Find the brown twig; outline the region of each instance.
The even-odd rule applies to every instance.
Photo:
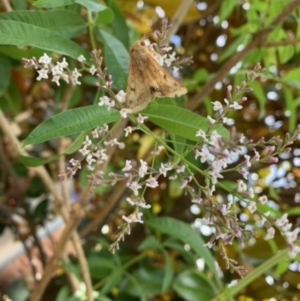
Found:
[[[184,20],[185,17],[191,6],[192,5],[194,4],[194,0],[182,0],[181,4],[180,4],[172,18],[170,22],[170,24],[173,26],[168,30],[167,37],[167,41],[169,41],[171,36],[175,34],[178,30],[178,29]]]
[[[81,218],[81,216],[74,216],[68,223],[65,227],[65,228],[56,247],[53,255],[47,265],[45,269],[41,280],[38,284],[34,289],[29,299],[29,301],[40,301],[46,288],[51,279],[52,279],[54,271],[55,271],[59,262],[59,258],[63,252],[70,237],[79,222]]]
[[[201,91],[192,97],[188,104],[187,108],[191,110],[195,110],[206,96],[211,92],[212,92],[217,82],[221,81],[229,72],[232,67],[234,66],[246,56],[255,48],[259,46],[273,30],[277,26],[283,22],[287,16],[291,14],[296,8],[300,6],[300,0],[294,0],[284,7],[284,8],[277,17],[274,18],[267,29],[262,30],[253,35],[253,37],[250,42],[246,45],[244,49],[234,55],[224,64],[216,75],[208,82],[204,86]]]
[[[292,45],[299,43],[300,43],[300,38],[289,38],[291,39],[286,39],[281,41],[271,42],[263,42],[261,46],[264,47],[276,47]]]

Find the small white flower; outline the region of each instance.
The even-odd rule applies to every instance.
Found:
[[[136,202],[133,201],[128,197],[127,196],[126,200],[129,204],[133,206],[136,205]]]
[[[82,147],[84,148],[79,149],[79,153],[80,151],[82,155],[85,156],[89,154],[90,152],[89,148],[88,150],[86,146]]]
[[[87,161],[88,165],[91,165],[96,162],[96,159],[93,158],[92,154],[88,154],[86,158],[86,163]]]
[[[213,161],[215,157],[209,150],[206,145],[204,145],[201,151],[197,150],[195,150],[195,158],[197,159],[198,157],[202,158],[200,159],[201,163],[210,162],[212,162]]]
[[[49,65],[51,62],[52,58],[50,57],[45,53],[44,54],[41,58],[40,56],[40,60],[39,58],[38,62],[45,65]]]
[[[200,196],[197,196],[193,198],[191,202],[194,203],[200,204],[204,201],[203,200]]]
[[[207,137],[205,132],[204,131],[200,129],[200,130],[197,131],[196,136],[197,137],[199,137],[203,139],[203,141],[207,141]]]
[[[93,144],[92,143],[92,142],[88,135],[85,136],[85,142],[84,140],[83,145],[87,147]]]
[[[284,214],[283,214],[281,218],[280,218],[275,221],[276,227],[277,225],[280,229],[281,228],[286,224],[289,222],[287,218],[288,214],[286,213]]]
[[[131,113],[131,110],[126,108],[124,108],[119,111],[122,118],[127,118],[127,114]]]
[[[266,204],[268,201],[268,199],[266,195],[262,195],[264,196],[260,196],[258,199],[258,203],[259,202],[262,204]]]
[[[148,166],[147,162],[141,159],[140,160],[140,164],[139,173],[138,171],[140,178],[143,178],[147,172],[148,170]]]
[[[237,180],[238,184],[237,189],[238,192],[243,192],[247,190],[247,185],[244,181],[240,180]]]
[[[98,105],[101,106],[105,105],[109,107],[109,108],[114,106],[115,104],[113,100],[106,96],[102,96],[104,97],[100,97],[99,100]]]
[[[48,79],[48,70],[43,68],[37,71],[39,75],[36,79],[38,80],[36,81],[40,81],[42,79]]]
[[[223,123],[229,126],[235,125],[234,124],[234,119],[225,117],[223,117],[222,120]]]
[[[165,164],[161,163],[161,168],[160,166],[159,173],[162,174],[165,178],[166,176],[167,171],[173,170],[172,169],[171,164],[169,163]]]
[[[178,166],[176,169],[176,172],[179,173],[183,173],[185,170],[185,166],[184,165],[180,165],[182,166]]]
[[[151,188],[155,188],[159,186],[159,185],[156,179],[152,177],[150,177],[150,178],[146,180],[146,186]]]
[[[248,206],[248,210],[253,214],[257,209],[256,204],[254,201],[251,201]]]
[[[124,129],[125,133],[125,137],[127,137],[130,133],[131,135],[132,131],[136,128],[134,128],[130,126],[129,126],[125,128]]]
[[[81,84],[78,80],[78,78],[82,76],[82,74],[78,72],[77,68],[75,68],[72,72],[71,76],[70,78],[73,85],[81,85]]]
[[[137,118],[137,122],[140,124],[143,124],[146,119],[148,119],[148,117],[146,116],[142,116],[140,113]]]
[[[52,67],[51,70],[53,76],[55,76],[59,75],[59,77],[62,73],[61,67],[60,69],[59,66],[56,65]]]
[[[221,103],[222,102],[216,101],[211,103],[213,103],[213,110],[215,111],[219,111],[221,114],[223,110],[223,107]]]
[[[57,62],[56,67],[57,65],[58,70],[59,68],[61,72],[62,71],[66,68],[68,67],[68,62],[67,64],[66,58],[63,58],[62,62]]]
[[[216,120],[209,116],[207,116],[207,118],[211,125],[213,125],[216,121]]]
[[[82,55],[80,55],[77,60],[81,63],[85,62],[86,60],[86,58]]]
[[[228,107],[235,109],[233,110],[239,110],[243,108],[237,101],[235,102]]]
[[[59,83],[60,77],[61,76],[55,76],[52,78],[52,82],[54,82],[58,85],[56,86],[60,86],[60,81]]]
[[[244,179],[247,180],[248,179],[249,171],[245,168],[241,168],[239,171],[239,173],[243,175]]]
[[[251,157],[248,155],[244,155],[244,157],[246,160],[245,159],[244,163],[247,167],[251,167],[251,165],[252,165],[250,161]]]
[[[244,134],[241,134],[241,136],[239,140],[240,143],[243,144],[245,140],[245,138]]]
[[[116,96],[116,98],[120,103],[124,103],[125,102],[126,94],[123,90],[120,90]]]
[[[269,240],[274,238],[275,233],[275,229],[272,227],[271,227],[267,230],[267,234],[264,239],[265,240]]]
[[[95,74],[97,70],[95,66],[93,64],[89,69],[89,73],[93,75]]]
[[[129,186],[129,187],[133,192],[135,196],[138,196],[138,190],[143,186],[139,185],[140,184],[136,181],[133,181]]]

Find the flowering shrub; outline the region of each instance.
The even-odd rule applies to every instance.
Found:
[[[197,205],[201,210],[200,222],[212,228],[212,235],[206,246],[211,249],[217,242],[224,246],[232,244],[236,239],[242,248],[250,241],[255,239],[257,231],[265,231],[265,240],[273,239],[276,228],[286,240],[291,258],[299,254],[300,248],[295,243],[300,227],[292,229],[286,214],[280,217],[267,210],[260,210],[260,205],[268,205],[268,196],[255,192],[254,186],[249,179],[251,167],[258,163],[273,164],[278,162],[278,156],[290,151],[289,146],[297,139],[300,132],[299,126],[292,136],[287,135],[285,139],[274,137],[265,142],[263,138],[256,142],[248,139],[234,127],[234,120],[228,117],[232,111],[240,111],[247,99],[244,95],[251,91],[248,87],[249,83],[257,79],[264,71],[259,63],[238,87],[227,86],[227,99],[213,102],[213,115],[201,120],[202,125],[195,129],[194,124],[185,119],[186,110],[181,109],[182,115],[175,118],[178,128],[183,121],[187,123],[189,133],[193,127],[194,137],[180,133],[183,138],[191,139],[193,143],[184,143],[181,150],[177,151],[177,141],[170,136],[174,127],[165,126],[163,134],[157,135],[147,127],[147,120],[154,121],[148,108],[136,116],[130,114],[130,110],[123,107],[126,94],[121,90],[116,93],[113,84],[114,79],[103,66],[103,58],[100,50],[94,50],[91,55],[91,67],[84,65],[86,59],[81,56],[77,59],[82,65],[80,69],[69,70],[65,58],[60,62],[53,64],[51,59],[46,54],[38,60],[34,58],[25,61],[25,67],[34,67],[39,75],[36,80],[46,79],[51,75],[53,81],[59,86],[61,80],[74,85],[80,84],[79,78],[85,71],[97,77],[99,89],[105,93],[99,99],[98,106],[106,108],[107,112],[115,112],[116,107],[119,111],[120,117],[130,121],[130,125],[125,127],[122,139],[110,138],[111,130],[107,123],[97,127],[87,135],[79,150],[80,159],[72,158],[66,172],[60,175],[61,179],[74,176],[84,163],[91,172],[88,177],[91,192],[98,187],[114,187],[118,181],[125,181],[128,188],[125,199],[132,207],[132,212],[122,216],[123,222],[116,240],[110,247],[113,252],[119,248],[119,242],[129,235],[133,223],[144,223],[143,212],[151,207],[145,196],[146,190],[158,188],[163,177],[171,181],[180,181],[180,190],[189,196],[191,202]],[[122,150],[126,147],[126,140],[137,131],[154,138],[155,144],[149,159],[126,159],[120,170],[106,174],[102,167],[108,159],[107,146],[115,146]],[[146,46],[157,51],[157,61],[163,66],[170,67],[176,74],[182,65],[192,62],[189,60],[178,60],[174,51],[170,53],[171,48],[165,42],[167,29],[166,25],[157,35],[158,43]],[[246,272],[233,261],[223,251],[222,255],[226,262],[227,268],[237,272],[242,276]],[[250,225],[240,220],[239,215],[245,207],[255,218],[255,222]],[[230,188],[223,182],[230,173],[236,174],[236,185]],[[224,190],[227,197],[218,198],[219,192]],[[195,119],[203,118],[193,113]],[[187,154],[193,154],[193,158],[188,158]],[[158,102],[153,108],[160,107]],[[162,116],[169,113],[163,111]]]

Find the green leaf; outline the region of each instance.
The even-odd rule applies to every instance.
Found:
[[[166,292],[169,288],[170,290],[170,286],[173,279],[173,272],[172,261],[168,253],[164,250],[163,252],[165,260],[165,272],[162,285],[162,294]]]
[[[70,292],[68,286],[66,285],[64,285],[59,291],[56,297],[55,301],[66,301],[68,299],[69,293]]]
[[[297,108],[295,105],[294,99],[292,94],[291,89],[290,89],[284,85],[283,87],[283,91],[286,108],[290,111],[290,115],[288,119],[289,131],[291,133],[293,132],[297,125]]]
[[[215,277],[215,280],[218,286],[221,287],[221,281],[219,280],[219,276],[216,270],[213,256],[205,245],[205,243],[199,233],[198,233],[187,224],[178,220],[171,218],[152,218],[148,220],[147,219],[146,223],[149,227],[162,233],[164,233],[176,238],[189,245],[200,258],[203,258],[206,264],[211,271]]]
[[[34,6],[38,8],[53,8],[66,6],[74,4],[74,0],[39,0],[35,2],[34,1],[33,6]]]
[[[119,283],[123,276],[123,269],[119,267],[116,267],[113,271],[108,277],[107,281],[103,287],[100,291],[102,294],[106,294]]]
[[[109,275],[116,268],[116,264],[112,257],[112,256],[101,253],[93,253],[89,255],[88,260],[89,270],[91,275],[94,279],[99,280],[103,279]]]
[[[5,93],[9,85],[11,76],[11,67],[10,60],[6,57],[2,55],[0,55],[0,79],[1,77],[0,86],[0,97]]]
[[[33,157],[31,156],[25,156],[19,155],[18,157],[20,161],[21,162],[26,166],[31,167],[35,167],[43,165],[57,160],[61,155],[72,154],[80,148],[85,137],[86,133],[82,132],[76,139],[63,153],[46,159]]]
[[[46,141],[64,136],[77,134],[83,131],[87,131],[107,123],[115,122],[120,120],[120,116],[119,112],[113,109],[109,110],[105,107],[100,107],[97,105],[87,106],[87,107],[72,109],[58,114],[52,117],[45,121],[34,129],[24,141],[24,146],[31,144],[38,144]]]
[[[118,90],[125,90],[127,80],[127,76],[129,63],[129,56],[128,52],[122,43],[118,40],[112,35],[105,31],[99,30],[97,35],[99,39],[104,45],[104,55],[105,63],[108,69],[108,73],[112,75],[113,83],[114,88]]]
[[[231,56],[236,52],[238,47],[246,45],[249,40],[251,36],[248,34],[245,34],[238,36],[232,43],[223,50],[222,49],[222,53],[219,57],[218,62],[222,62]]]
[[[113,21],[115,16],[113,11],[109,8],[103,11],[99,11],[97,17],[96,21],[94,22],[98,25],[104,25],[112,22]]]
[[[18,48],[14,46],[8,46],[0,45],[0,53],[8,57],[18,61],[24,58],[41,57],[44,53],[45,51],[42,50],[37,48],[26,49],[22,48]]]
[[[78,14],[71,11],[65,10],[50,10],[48,11],[16,11],[0,14],[0,20],[6,20],[17,21],[33,25],[41,28],[48,29],[69,38],[76,37],[85,32],[86,24]]]
[[[223,0],[221,3],[221,5],[219,11],[219,24],[224,20],[230,15],[237,4],[237,1],[235,0]]]
[[[209,279],[202,273],[195,271],[185,271],[180,273],[174,282],[173,288],[177,293],[179,295],[185,300],[190,301],[207,301],[212,300],[216,293],[214,287]]]
[[[129,31],[126,20],[124,17],[122,12],[119,7],[115,1],[116,0],[105,0],[105,4],[106,3],[108,7],[110,7],[113,12],[115,16],[115,17],[111,25],[112,25],[113,30],[113,34],[118,40],[122,42],[126,49],[128,49],[130,45],[129,44]]]
[[[75,0],[75,2],[85,7],[89,10],[95,12],[101,12],[107,10],[111,10],[105,6],[104,6],[100,4],[95,1],[91,0]]]
[[[141,298],[144,295],[145,300],[149,300],[151,296],[157,295],[161,293],[161,287],[163,279],[163,275],[161,270],[143,267],[135,270],[134,272],[125,274],[127,278],[131,283],[128,282],[123,285],[122,286],[125,292],[133,296]],[[133,298],[128,300],[134,300]],[[149,298],[145,298],[146,296]]]
[[[180,107],[175,106],[163,105],[158,102],[155,102],[150,105],[143,111],[143,115],[148,116],[150,121],[168,131],[169,132],[181,137],[194,141],[199,141],[199,137],[196,137],[196,132],[201,129],[205,131],[209,128],[210,124],[207,119],[190,111]],[[212,128],[217,131],[219,135],[228,138],[229,134],[227,130],[222,126],[218,125]]]
[[[141,250],[154,249],[163,250],[163,247],[161,243],[157,240],[155,236],[151,235],[147,237],[146,237],[140,245],[139,244],[138,250],[143,251]]]
[[[27,46],[31,46],[58,53],[69,56],[76,59],[82,54],[87,58],[89,57],[89,53],[83,49],[76,43],[50,30],[42,28],[29,24],[17,21],[5,20],[0,20],[0,44],[20,46],[20,47]]]
[[[249,83],[249,87],[253,88],[252,89],[252,92],[255,96],[258,102],[259,106],[259,110],[260,114],[259,113],[259,118],[263,118],[265,115],[265,107],[267,102],[266,95],[263,88],[262,87],[257,81],[252,81],[254,82]]]

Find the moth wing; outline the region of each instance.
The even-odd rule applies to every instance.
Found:
[[[158,64],[151,51],[145,47],[138,45],[132,47],[128,76],[127,87],[126,92],[125,107],[129,108],[133,112],[137,112],[143,110],[155,97],[171,97],[180,96],[187,93],[187,91],[185,87],[173,77],[163,67]]]
[[[140,64],[136,62],[135,58],[131,58],[130,61],[128,75],[126,92],[125,107],[130,109],[134,113],[142,110],[150,103],[153,98],[150,91],[148,87],[147,80],[145,75],[145,71],[140,68]]]

